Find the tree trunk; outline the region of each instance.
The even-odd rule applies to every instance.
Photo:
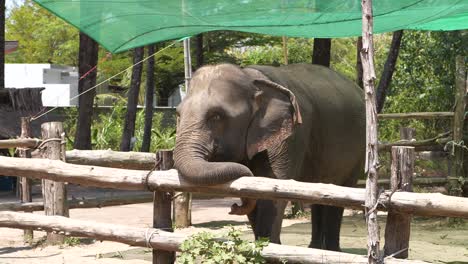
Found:
[[[393,34],[391,46],[384,67],[378,86],[377,91],[376,97],[377,103],[377,113],[381,113],[383,109],[388,89],[391,83],[392,78],[395,68],[400,48],[402,36],[403,36],[403,30],[399,30],[394,32]]]
[[[357,55],[356,62],[356,72],[357,76],[356,77],[356,81],[359,87],[363,88],[363,73],[362,62],[361,58],[360,53],[362,49],[362,37],[358,37],[356,44]]]
[[[133,66],[132,73],[130,88],[128,92],[127,112],[126,114],[121,143],[120,148],[121,151],[128,151],[132,150],[133,146],[132,138],[134,135],[136,117],[139,91],[141,80],[142,67],[142,63]],[[133,64],[137,63],[143,59],[144,48],[134,48]]]
[[[196,67],[197,69],[203,66],[204,62],[204,58],[203,41],[203,34],[201,33],[197,35],[195,39],[196,43],[195,45],[196,61]]]
[[[5,88],[4,77],[4,69],[5,65],[4,52],[5,46],[4,48],[5,42],[5,0],[0,0],[0,52],[0,90]]]
[[[369,264],[383,263],[380,248],[380,228],[378,224],[377,213],[377,207],[379,195],[378,182],[378,170],[379,166],[378,155],[378,130],[376,105],[375,86],[374,48],[373,41],[373,17],[372,0],[361,0],[362,10],[362,41],[361,57],[363,69],[363,81],[365,92],[366,120],[366,149],[365,172],[367,176],[365,195],[365,216],[367,225],[368,241],[367,247],[368,251],[367,255]]]
[[[95,89],[93,89],[81,95],[78,99],[78,121],[76,129],[74,145],[74,149],[92,149],[91,140],[91,128],[93,112],[93,106],[94,98],[96,93]],[[97,65],[98,59],[98,44],[92,39],[85,34],[80,32],[79,63],[79,75],[82,76],[90,71],[93,67]],[[93,70],[85,77],[79,81],[79,86],[78,90],[80,94],[95,86],[96,82],[97,71]]]
[[[146,81],[145,109],[145,119],[143,140],[141,150],[143,152],[149,152],[151,143],[151,133],[153,118],[153,108],[155,87],[154,76],[154,69],[155,59],[152,55],[155,51],[155,46],[154,44],[147,47],[148,52],[148,56],[151,56],[147,62]]]
[[[331,38],[325,38],[321,39],[319,38],[315,38],[314,41],[313,53],[312,60],[312,64],[316,64],[325,66],[326,67],[330,67],[331,42]]]

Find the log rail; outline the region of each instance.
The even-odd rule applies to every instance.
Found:
[[[225,184],[212,186],[199,186],[188,183],[181,178],[176,170],[160,171],[154,171],[148,175],[148,171],[121,169],[69,164],[57,160],[27,159],[5,157],[0,157],[0,172],[4,175],[35,178],[66,182],[93,187],[133,190],[143,190],[174,191],[208,193],[239,197],[262,198],[305,201],[320,204],[362,209],[364,203],[365,189],[338,186],[330,184],[297,182],[293,180],[282,180],[259,177],[243,177]],[[444,216],[468,218],[468,198],[456,197],[433,193],[382,192],[379,197],[379,208],[383,210],[390,208],[399,212],[429,216]]]
[[[188,238],[184,235],[151,228],[139,228],[120,225],[72,219],[59,216],[45,216],[36,214],[9,212],[0,212],[0,227],[27,229],[60,233],[67,235],[83,237],[87,237],[118,242],[134,246],[149,247],[156,249],[170,251],[180,251],[180,246],[184,240]],[[302,247],[281,245],[271,243],[259,253],[268,261],[285,261],[288,263],[303,263],[307,264],[324,263],[367,263],[367,258],[364,256],[346,253],[322,250]],[[421,261],[386,258],[384,262],[388,264],[405,263],[427,263]]]

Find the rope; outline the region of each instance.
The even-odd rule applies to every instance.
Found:
[[[158,229],[148,228],[145,231],[145,237],[146,247],[151,248],[153,248],[151,244],[151,239],[154,234],[158,234],[159,232],[159,230]],[[148,234],[149,229],[150,230],[152,230],[152,232]]]
[[[46,143],[54,141],[58,141],[62,144],[63,144],[67,143],[61,139],[63,138],[50,138],[48,139],[47,139],[41,142],[41,144],[36,148],[38,149],[42,149]]]
[[[148,60],[148,59],[169,48],[176,44],[178,42],[182,40],[183,39],[177,40],[176,40],[172,43],[162,49],[158,51],[138,62],[121,71],[105,80],[101,82],[81,93],[69,99],[73,100],[79,97],[84,94],[85,94],[94,89],[123,73],[124,73],[135,66],[140,64]],[[57,106],[39,115],[32,118],[31,117],[31,121],[37,120],[39,118],[53,111],[58,108],[60,108]]]
[[[162,161],[163,160],[159,157],[156,161],[155,165],[152,168],[147,174],[145,177],[144,182],[144,186],[146,186],[147,190],[150,191],[154,191],[151,187],[150,189],[148,182],[149,182],[149,178],[152,172],[156,170],[160,165]]]

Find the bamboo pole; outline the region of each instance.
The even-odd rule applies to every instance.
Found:
[[[32,202],[31,187],[32,189],[31,179],[24,177],[19,177],[20,187],[20,197],[21,203],[27,203]],[[21,117],[21,139],[27,139],[32,137],[30,122],[31,118],[30,117]],[[31,158],[31,149],[27,148],[18,148],[19,157],[26,158]],[[24,229],[23,237],[25,242],[30,242],[33,238],[33,230]]]
[[[394,113],[378,114],[378,116],[379,120],[384,119],[450,119],[454,117],[454,112],[411,112],[409,113]]]
[[[67,196],[66,187],[64,182],[50,180],[48,179],[42,179],[42,191],[44,203],[44,211],[46,215],[57,215],[68,216],[69,214],[67,204]],[[64,134],[62,122],[48,122],[41,125],[42,138],[44,139],[43,145],[42,156],[47,159],[64,161],[65,157]],[[65,238],[63,235],[48,233],[47,236],[47,243],[54,244],[63,243]]]
[[[156,228],[170,232],[173,232],[172,225],[171,211],[172,197],[172,193],[163,191],[154,191],[153,214],[153,228]],[[173,152],[169,150],[161,150],[156,153],[157,166],[156,167],[157,170],[167,170],[172,169],[174,163],[173,158]],[[153,249],[152,256],[152,264],[162,264],[173,263],[175,259],[175,255],[173,252]]]
[[[97,166],[117,168],[139,170],[150,170],[153,168],[156,161],[156,156],[154,153],[134,152],[123,152],[108,150],[75,150],[70,151],[66,151],[66,159],[68,163],[87,165],[93,165]]]
[[[191,223],[192,193],[186,193],[174,192],[173,209],[174,219],[176,227],[189,227]],[[184,40],[184,56],[185,78],[186,91],[188,95],[190,88],[190,84],[192,76],[191,51],[190,53],[190,39],[188,38]]]
[[[385,233],[385,237],[384,256],[394,255],[397,258],[407,258],[409,245],[411,219],[411,215],[395,212],[390,208],[387,218]],[[413,147],[392,147],[391,180],[391,192],[401,191],[412,192],[412,177],[414,169],[415,152]]]
[[[23,176],[40,179],[42,178],[93,187],[133,190],[147,190],[192,192],[218,194],[228,196],[263,199],[296,200],[320,204],[362,209],[365,199],[365,193],[364,189],[339,186],[331,184],[298,182],[294,180],[283,180],[260,177],[242,177],[229,183],[211,186],[201,186],[192,184],[184,180],[176,170],[160,171],[154,171],[147,177],[149,171],[129,170],[70,164],[55,160],[33,159],[25,160],[20,158],[0,157],[0,170],[2,174],[14,176]],[[394,193],[390,201],[389,196],[391,192],[383,192],[379,198],[382,208],[391,206],[392,208],[401,212],[430,216],[447,216],[468,218],[468,198],[448,196],[438,193],[414,193],[402,192]]]
[[[99,208],[113,206],[142,203],[147,203],[153,201],[153,195],[149,193],[143,193],[145,194],[132,195],[128,195],[113,197],[92,198],[88,199],[68,199],[67,203],[69,209],[86,208]],[[37,211],[44,211],[44,206],[43,202],[33,202],[25,203],[13,202],[8,203],[0,203],[0,211],[24,211],[28,212]]]
[[[19,228],[30,228],[36,230],[63,233],[67,235],[82,237],[87,237],[124,243],[132,246],[149,247],[160,250],[173,251],[180,251],[180,246],[187,236],[158,229],[148,228],[140,228],[111,224],[80,220],[71,219],[59,216],[46,216],[26,213],[4,212],[0,212],[0,227]],[[261,255],[265,257],[267,261],[271,262],[302,263],[306,264],[339,263],[366,263],[366,256],[316,249],[301,247],[280,245],[271,243],[261,251]],[[425,263],[425,262],[414,260],[399,260],[392,258],[387,258],[384,262],[388,264],[405,263]]]
[[[379,164],[378,157],[378,141],[377,118],[375,86],[374,52],[373,41],[373,17],[372,0],[361,0],[362,10],[362,42],[361,57],[363,69],[363,82],[365,94],[366,116],[366,152],[365,171],[367,175],[365,202],[365,207],[368,236],[368,263],[372,264],[381,262],[382,258],[380,250],[380,229],[377,220],[377,208],[379,195],[378,182],[378,168]]]

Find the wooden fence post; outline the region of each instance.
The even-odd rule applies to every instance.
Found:
[[[32,198],[31,191],[32,180],[28,178],[24,177],[19,177],[20,189],[20,198],[22,203],[32,202]],[[30,124],[31,117],[21,117],[21,134],[20,138],[31,138],[32,136]],[[26,158],[31,158],[31,149],[27,148],[17,148],[18,150],[19,157]],[[33,237],[33,230],[29,229],[24,229],[24,242],[28,242],[32,241]]]
[[[400,127],[400,139],[402,140],[406,140],[410,141],[414,139],[416,135],[416,130],[414,128],[406,127]]]
[[[461,184],[460,178],[464,176],[463,167],[465,150],[465,146],[463,140],[463,131],[465,115],[466,102],[467,88],[468,90],[467,79],[467,72],[465,64],[465,58],[462,56],[456,56],[456,68],[455,85],[456,89],[455,100],[455,108],[453,122],[453,154],[454,154],[450,178],[449,176],[448,188],[449,194],[455,196],[461,196],[463,187]]]
[[[377,118],[375,86],[375,80],[376,78],[374,64],[373,29],[373,17],[372,0],[361,0],[362,12],[362,43],[361,56],[363,71],[363,82],[365,94],[366,122],[366,149],[365,172],[367,175],[365,197],[365,213],[367,226],[368,240],[368,255],[368,263],[372,264],[382,262],[382,255],[380,251],[380,230],[377,219],[377,207],[379,195],[378,180],[378,169],[379,165],[378,156],[378,141]]]
[[[153,227],[159,229],[161,229],[166,231],[173,232],[172,226],[171,209],[172,197],[172,193],[168,192],[160,191],[156,191],[154,194]],[[172,169],[174,164],[173,157],[173,150],[161,150],[156,153],[156,164],[157,162],[156,170],[167,170]],[[173,252],[153,249],[153,264],[162,264],[173,263],[175,260],[175,253]]]
[[[394,211],[392,211],[390,207],[389,209],[385,231],[385,240],[384,253],[386,257],[395,253],[394,257],[399,258],[408,258],[408,252],[410,232],[411,215],[399,213]],[[392,192],[399,190],[408,192],[412,192],[412,178],[414,170],[415,151],[414,147],[394,146],[391,153],[392,157],[390,187]]]
[[[42,157],[46,159],[59,160],[65,161],[65,142],[63,126],[62,122],[48,122],[41,125],[41,130],[43,141],[41,148]],[[49,180],[42,180],[42,188],[44,204],[44,211],[46,215],[52,215],[69,216],[67,201],[67,195],[65,183],[61,182],[56,182]],[[61,234],[47,233],[47,243],[54,244],[63,243],[65,236]]]

